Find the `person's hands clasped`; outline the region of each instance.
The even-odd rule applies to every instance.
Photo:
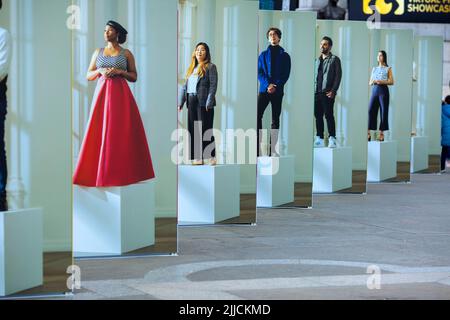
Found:
[[[122,75],[124,71],[120,69],[112,68],[108,68],[103,75],[107,78],[113,78],[117,76],[121,76]]]
[[[326,95],[329,99],[334,99],[336,97],[336,93],[333,91],[329,91],[331,92],[327,92]]]
[[[270,94],[274,94],[276,91],[276,85],[272,84],[270,84],[267,90],[268,93]]]

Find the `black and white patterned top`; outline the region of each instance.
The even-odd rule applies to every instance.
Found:
[[[97,69],[106,68],[112,68],[119,69],[127,71],[128,67],[128,63],[127,59],[125,55],[125,49],[122,48],[122,49],[118,56],[104,56],[104,48],[101,48],[97,58],[96,65]]]

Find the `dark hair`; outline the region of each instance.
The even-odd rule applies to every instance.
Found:
[[[112,27],[118,34],[118,43],[121,44],[125,43],[127,40],[127,36],[128,32],[123,26],[116,22],[111,20],[112,21],[108,21],[106,25]]]
[[[0,0],[0,11],[2,8],[2,0]]]
[[[206,56],[205,61],[207,61],[209,64],[211,61],[212,60],[209,46],[205,43],[203,42],[201,42],[197,44],[195,48],[197,49],[199,46],[203,46],[205,48],[206,52]]]
[[[323,41],[327,41],[329,43],[330,47],[333,47],[333,41],[330,37],[326,36],[322,38]]]
[[[124,44],[127,40],[127,35],[121,34],[119,31],[118,36],[118,43],[120,44]]]
[[[450,95],[449,95],[444,99],[446,100],[444,100],[447,105],[450,105]]]
[[[278,36],[281,40],[282,36],[282,34],[281,30],[275,27],[271,27],[267,32],[266,36],[268,40],[270,32],[274,31]]]
[[[383,57],[383,61],[384,63],[387,67],[389,66],[388,63],[387,54],[384,50],[380,50],[379,53],[381,53]]]

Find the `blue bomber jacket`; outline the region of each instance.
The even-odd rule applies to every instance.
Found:
[[[280,47],[281,49],[278,58],[278,67],[272,75],[271,72],[271,62],[272,60],[270,46],[267,50],[261,53],[259,57],[258,64],[258,78],[260,83],[260,87],[259,92],[264,94],[267,90],[270,84],[275,84],[277,88],[276,94],[284,94],[284,87],[288,80],[290,76],[291,68],[291,59],[288,53],[286,53],[284,49]]]

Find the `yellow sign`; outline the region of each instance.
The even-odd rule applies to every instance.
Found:
[[[393,4],[391,3],[386,3],[385,0],[376,0],[375,6],[377,10],[381,15],[385,15],[390,14],[393,8]],[[394,14],[397,15],[403,15],[405,11],[405,0],[394,0],[397,2],[398,6],[397,10],[395,10]],[[363,9],[364,13],[370,15],[374,14],[374,11],[370,8],[370,4],[372,0],[363,0]]]
[[[450,23],[450,0],[354,0],[348,1],[349,19],[354,20],[364,21],[376,14],[380,16],[381,21],[386,22],[413,22],[424,23],[428,22],[435,23]]]

